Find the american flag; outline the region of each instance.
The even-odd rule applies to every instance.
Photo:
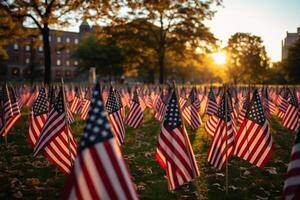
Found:
[[[157,120],[161,122],[163,120],[166,110],[166,105],[165,100],[168,95],[169,94],[164,95],[164,91],[161,91],[160,95],[158,95],[156,104],[155,105],[156,112],[155,117]]]
[[[167,110],[162,127],[161,133],[159,135],[158,142],[156,150],[156,159],[159,163],[166,171],[168,179],[168,186],[169,190],[173,190],[185,183],[190,181],[198,176],[199,176],[199,172],[194,155],[190,142],[185,129],[182,123],[180,115],[179,107],[175,91],[171,93],[171,97],[167,106]]]
[[[277,100],[278,110],[279,110],[278,113],[278,117],[283,118],[285,113],[287,109],[289,104],[288,103],[288,94],[289,94],[287,89],[284,89],[283,92],[283,94],[279,94]]]
[[[55,94],[56,96],[55,91],[56,91],[54,87],[52,85],[50,88],[49,86],[48,92],[48,96],[49,106],[49,110],[51,110],[54,104],[55,100]]]
[[[110,123],[112,127],[112,131],[115,136],[117,139],[118,144],[120,145],[124,143],[125,135],[125,129],[122,115],[121,106],[122,106],[112,87],[111,86],[106,104],[106,110],[108,113],[108,118]]]
[[[38,96],[35,102],[33,103],[32,110],[30,113],[29,118],[29,130],[27,138],[29,143],[34,147],[35,143],[38,138],[46,120],[48,112],[48,103],[45,90],[44,88],[41,88],[39,92]]]
[[[234,150],[235,134],[236,133],[234,124],[232,121],[232,113],[231,115],[232,110],[229,98],[227,95],[227,100],[225,100],[225,93],[221,99],[221,103],[216,115],[215,116],[219,119],[215,130],[213,133],[214,136],[209,149],[207,157],[207,161],[211,164],[216,168],[220,170],[221,169],[225,166],[226,160],[230,160],[229,159],[232,155]],[[227,102],[227,114],[225,111],[225,107],[226,103],[224,102]],[[226,114],[227,116],[227,122],[226,119]]]
[[[86,123],[83,136],[81,140],[78,155],[75,161],[73,169],[70,175],[61,199],[83,199],[87,200],[92,199],[138,199],[133,182],[131,181],[129,172],[126,164],[119,147],[111,131],[109,123],[107,119],[107,115],[103,108],[103,105],[100,94],[100,87],[98,84],[93,92],[92,102]]]
[[[200,102],[197,95],[196,88],[193,88],[191,91],[189,96],[183,107],[182,115],[186,122],[190,125],[193,130],[197,129],[201,124],[202,123],[201,118],[199,114]]]
[[[267,119],[266,118],[261,100],[259,94],[257,90],[255,90],[248,110],[244,120],[239,129],[237,134],[235,146],[235,155],[261,168],[263,168],[268,161],[270,157],[273,150],[273,140],[270,131]]]
[[[299,125],[299,106],[295,90],[291,91],[290,92],[290,97],[288,107],[284,115],[283,120],[283,126],[291,130],[295,131],[298,129]]]
[[[240,113],[239,114],[238,119],[238,123],[241,124],[243,122],[250,104],[250,93],[249,93],[245,96],[242,108]]]
[[[113,90],[115,94],[117,105],[120,109],[120,110],[122,117],[123,122],[125,118],[125,108],[124,108],[121,95],[118,90],[114,88],[114,90]]]
[[[12,121],[14,114],[13,108],[9,94],[8,86],[6,84],[2,86],[1,95],[0,101],[1,99],[1,105],[3,112],[2,120],[0,130],[0,135],[4,136],[8,134],[9,131],[8,124],[9,123]]]
[[[90,98],[90,91],[88,88],[85,93],[85,96],[83,100],[82,101],[82,107],[80,115],[81,119],[86,120],[90,106],[91,103]]]
[[[30,90],[30,94],[27,103],[26,101],[26,106],[30,108],[32,107],[32,105],[37,97],[37,94],[36,87],[33,87],[31,91]]]
[[[42,151],[49,161],[56,165],[60,171],[66,174],[69,174],[72,166],[72,163],[76,156],[76,143],[73,136],[72,131],[70,127],[65,127],[62,131],[55,136],[47,143]],[[41,134],[50,116],[47,117],[49,107],[46,95],[44,88],[41,88],[38,96],[36,101],[34,102],[32,111],[29,117],[29,130],[28,139],[30,144],[34,147],[37,141],[41,136]],[[57,107],[55,101],[53,108]]]
[[[126,120],[126,124],[131,127],[136,128],[142,123],[144,116],[143,112],[136,89],[135,90],[133,94],[133,97],[132,102],[130,106],[130,109]]]
[[[300,199],[300,151],[300,131],[298,131],[298,132],[295,139],[294,145],[291,152],[291,160],[288,166],[287,173],[285,177],[285,180],[283,190],[283,197],[285,200]]]
[[[81,110],[82,102],[79,94],[79,90],[76,86],[75,91],[75,96],[72,101],[70,105],[70,110],[71,112],[76,114],[80,113],[80,108]]]
[[[206,109],[205,113],[209,115],[213,115],[213,114],[217,113],[218,109],[218,104],[217,104],[215,95],[212,88],[211,88],[209,92],[207,102]]]
[[[16,123],[20,118],[21,116],[21,114],[18,102],[17,101],[14,89],[11,87],[9,87],[10,100],[11,106],[12,116],[8,118],[5,122],[6,122],[6,130],[4,132],[3,136],[7,135],[11,130]]]
[[[34,148],[34,156],[35,156],[45,149],[44,148],[56,137],[56,136],[64,131],[66,127],[65,113],[64,104],[63,94],[62,89],[61,89],[49,114],[43,127],[39,137]]]
[[[270,121],[271,116],[269,115],[277,113],[276,112],[276,107],[274,103],[269,99],[269,95],[268,88],[263,88],[262,91],[263,89],[262,94],[263,92],[262,96],[262,100],[266,116],[269,121]]]
[[[187,100],[186,90],[183,86],[180,91],[179,102],[180,108],[182,109],[185,104]]]

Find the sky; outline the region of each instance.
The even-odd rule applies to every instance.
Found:
[[[228,38],[236,32],[247,32],[261,37],[266,47],[267,53],[273,62],[281,60],[281,42],[285,37],[287,32],[297,32],[297,27],[300,27],[300,0],[223,0],[223,5],[216,8],[217,12],[211,21],[207,21],[206,23],[217,38],[221,40],[224,47],[227,44]],[[78,31],[80,23],[78,23],[70,29],[73,31]]]
[[[212,20],[207,23],[216,37],[222,40],[222,44],[225,46],[230,36],[237,32],[247,32],[261,37],[266,47],[267,52],[272,61],[281,61],[281,41],[286,37],[286,32],[297,32],[297,27],[300,27],[300,0],[223,0],[223,6],[217,8],[217,12]]]

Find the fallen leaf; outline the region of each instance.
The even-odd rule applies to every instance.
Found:
[[[229,189],[235,190],[233,191],[238,190],[238,188],[232,185],[231,186],[230,184]]]
[[[14,193],[13,196],[13,197],[18,198],[22,198],[23,196],[22,192],[20,191],[18,191]]]
[[[263,200],[268,200],[268,197],[262,197],[258,195],[256,195],[256,199]]]
[[[267,170],[270,174],[275,175],[277,174],[276,168],[274,167],[268,167],[270,168],[266,168],[266,172]]]
[[[250,171],[247,170],[242,174],[246,176],[249,175],[250,175]]]

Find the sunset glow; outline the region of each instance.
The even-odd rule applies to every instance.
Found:
[[[217,52],[215,53],[214,53],[211,55],[214,60],[215,64],[220,65],[221,65],[225,64],[226,60],[226,54],[223,52]]]

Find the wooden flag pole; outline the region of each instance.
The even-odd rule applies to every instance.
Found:
[[[6,122],[7,124],[4,111],[4,106],[2,101],[3,116],[5,116],[3,118],[4,122],[3,120],[4,126],[4,135],[5,145],[7,149],[8,144],[7,137],[7,129],[6,124],[7,126]],[[8,91],[7,85],[5,82],[5,88],[6,92],[9,92]],[[8,99],[10,99],[9,96],[9,94],[7,93],[8,97]]]
[[[228,109],[228,101],[227,97],[228,99],[227,92],[227,86],[225,83],[224,87],[225,103],[225,129],[226,145],[226,163],[225,180],[225,184],[226,194],[228,194],[228,139],[227,135],[228,129],[227,125],[228,115],[227,117]]]
[[[65,93],[64,89],[65,90],[63,78],[61,78],[62,88],[63,99],[64,105],[65,118],[67,135],[68,144],[69,154],[69,158],[71,166],[73,165],[73,162],[71,152],[71,146],[70,141],[69,130],[68,115],[67,107],[66,104]]]
[[[179,103],[178,92],[176,86],[175,81],[173,81],[173,88],[175,92],[177,100],[180,116],[183,128],[185,133],[186,133],[186,129],[184,123],[181,110]],[[192,182],[196,188],[198,197],[198,199],[201,199],[200,193],[201,194],[200,188],[197,182],[197,179],[198,178],[194,178]],[[187,134],[184,134],[186,148],[187,147],[191,144],[188,144],[187,142],[188,140],[187,136],[188,138]],[[189,159],[192,164],[194,162],[191,155],[190,156],[190,152],[188,150]],[[193,166],[193,173],[195,177],[196,177],[197,173],[194,168]]]

